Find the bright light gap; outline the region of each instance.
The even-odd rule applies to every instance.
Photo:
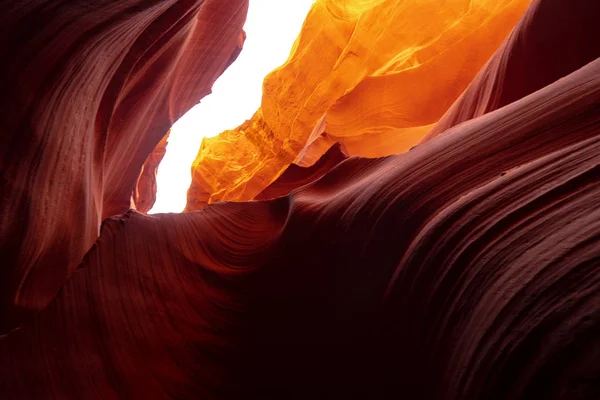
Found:
[[[299,33],[313,0],[295,0],[291,1],[273,0],[250,0],[248,16],[244,26],[247,36],[243,49],[237,59],[221,76],[214,84],[212,92],[173,125],[169,139],[165,156],[158,169],[157,178],[157,195],[156,202],[150,213],[182,212],[186,203],[186,193],[191,181],[191,167],[204,137],[212,137],[227,129],[232,129],[249,119],[260,106],[263,80],[268,73],[285,62],[293,44]]]

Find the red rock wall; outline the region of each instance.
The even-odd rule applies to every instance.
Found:
[[[350,158],[319,180],[293,192],[290,196],[264,202],[214,204],[199,212],[148,216],[133,212],[106,221],[99,240],[53,302],[22,329],[0,341],[3,358],[0,389],[12,398],[297,398],[311,395],[378,398],[573,398],[597,390],[599,336],[600,272],[600,210],[600,61],[596,61],[559,82],[502,109],[466,123],[405,154],[377,159]]]
[[[2,87],[0,151],[0,194],[0,333],[18,324],[23,314],[41,309],[56,293],[96,239],[102,218],[128,211],[142,164],[175,120],[209,92],[212,84],[240,51],[247,0],[233,0],[225,4],[218,0],[168,1],[142,0],[80,2],[64,1],[16,1],[2,7],[0,22],[2,29],[0,76]]]

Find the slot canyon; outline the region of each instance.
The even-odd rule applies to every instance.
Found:
[[[596,0],[315,0],[286,61],[264,78],[261,105],[245,123],[203,141],[189,170],[192,179],[184,212],[148,214],[156,199],[156,176],[173,124],[211,92],[214,83],[243,51],[249,0],[11,0],[0,7],[0,399],[466,399],[600,399],[600,2]]]

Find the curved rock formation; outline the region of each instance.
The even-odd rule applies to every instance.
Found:
[[[313,163],[314,155],[298,154],[306,167],[290,166],[264,197],[279,196],[295,186],[289,195],[261,201],[215,203],[194,213],[146,215],[133,210],[104,220],[99,237],[78,267],[44,309],[27,316],[25,324],[0,338],[0,395],[7,399],[265,399],[312,398],[435,399],[594,399],[600,397],[600,102],[600,54],[593,39],[600,36],[600,25],[587,16],[600,14],[600,4],[594,1],[534,1],[509,38],[441,122],[452,126],[402,154],[373,159],[350,157],[329,170],[329,157]],[[557,26],[565,39],[588,32],[572,61],[560,61],[559,50],[541,88],[535,81],[517,89],[506,86],[519,83],[511,68],[493,67],[500,58],[510,67],[512,58],[534,53],[544,37],[540,27],[551,30],[549,9],[555,15],[577,19],[577,23]],[[10,211],[19,212],[44,198],[33,198],[36,181],[9,180],[44,172],[34,164],[17,164],[6,150],[3,155],[3,188],[24,190],[25,203]],[[29,223],[19,228],[1,224],[3,252],[9,245],[47,245]],[[46,254],[44,270],[68,271],[73,259],[33,246]],[[31,139],[31,153],[54,156],[51,138],[82,139],[48,131],[48,143],[43,146]],[[327,114],[321,114],[312,130],[320,149],[328,145]],[[263,119],[255,118],[229,137],[268,128]],[[82,244],[75,224],[70,235],[57,236],[66,243]],[[45,180],[46,188],[56,199],[64,187]],[[48,208],[48,218],[67,215],[66,210]],[[70,204],[77,213],[87,210],[74,196]],[[504,105],[487,100],[513,95]],[[494,93],[493,97],[474,99],[477,93]],[[3,208],[14,199],[2,195]],[[521,76],[531,76],[530,69],[519,69]],[[23,214],[13,215],[14,221],[23,221]],[[146,164],[151,171],[154,162],[151,156]],[[237,7],[226,14],[235,19]],[[361,14],[358,7],[345,12]],[[103,159],[116,162],[109,153]]]
[[[359,1],[324,0],[315,2],[287,62],[265,78],[262,105],[252,119],[234,130],[225,131],[217,137],[205,140],[192,167],[193,179],[188,195],[187,210],[196,210],[214,201],[249,201],[278,177],[289,164],[298,159],[299,154],[317,138],[315,129],[325,114],[325,131],[336,141],[342,142],[351,155],[379,156],[402,152],[415,145],[461,93],[509,32],[531,0],[453,0],[444,2],[415,0],[404,1],[400,4],[395,0]],[[303,156],[317,160],[323,153],[317,152],[325,146],[312,146]]]
[[[226,5],[217,0],[156,1],[128,0],[87,3],[66,1],[13,2],[10,6],[4,5],[0,18],[3,38],[0,42],[2,94],[0,140],[0,195],[0,333],[15,326],[23,314],[40,309],[51,299],[97,238],[101,219],[128,211],[142,164],[176,119],[208,93],[213,83],[241,50],[242,29],[247,9],[247,0],[228,1]]]
[[[292,398],[345,396],[441,399],[490,398],[589,398],[599,390],[600,224],[600,59],[562,80],[515,103],[457,127],[406,154],[378,159],[350,158],[322,178],[293,192],[290,196],[262,202],[216,204],[194,213],[146,216],[133,212],[107,221],[95,246],[52,303],[23,328],[1,341],[0,391],[10,398]]]

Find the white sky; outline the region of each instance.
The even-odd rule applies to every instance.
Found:
[[[212,92],[173,125],[168,142],[166,154],[158,169],[157,178],[158,189],[156,202],[150,213],[181,212],[186,205],[186,192],[191,182],[191,166],[197,154],[203,137],[212,137],[227,129],[233,129],[251,117],[260,106],[263,80],[268,73],[285,62],[293,44],[301,29],[304,20],[314,0],[250,0],[248,16],[244,27],[247,37],[242,51],[237,59],[214,84]]]

